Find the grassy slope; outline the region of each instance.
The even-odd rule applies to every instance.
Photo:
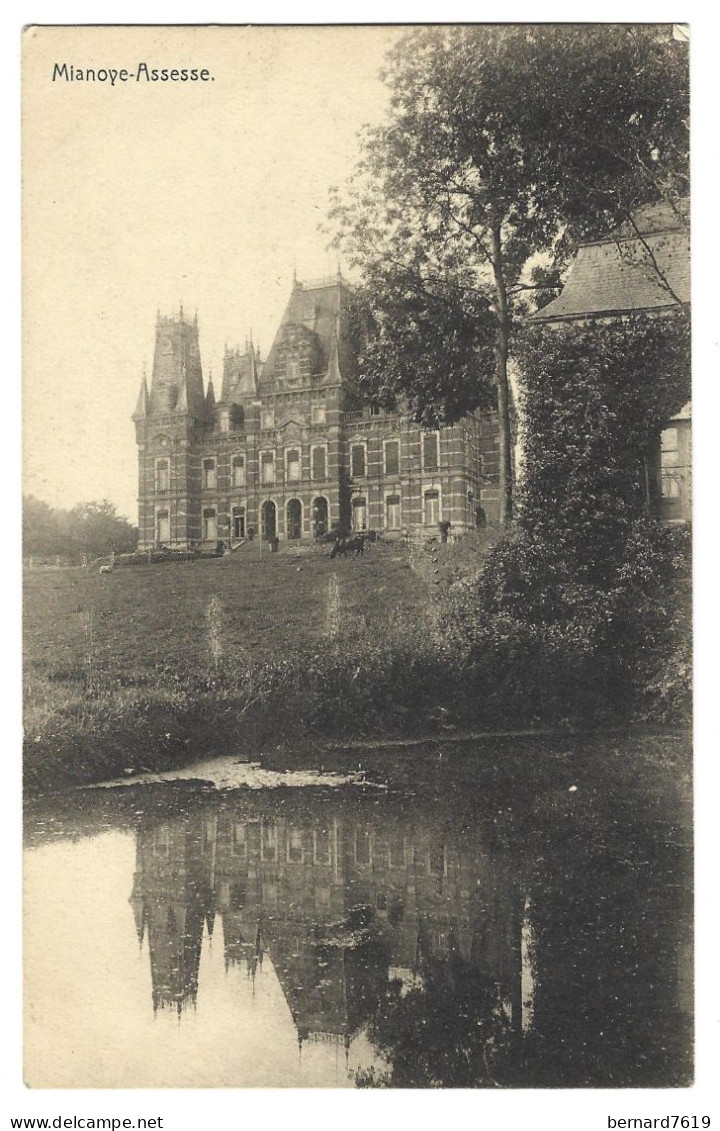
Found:
[[[269,657],[326,635],[328,595],[332,577],[336,578],[344,624],[362,619],[369,630],[382,630],[394,615],[411,615],[424,598],[424,587],[409,567],[406,552],[382,545],[369,551],[363,560],[330,560],[327,550],[295,555],[266,555],[259,561],[252,551],[226,558],[118,569],[110,576],[77,569],[27,572],[25,588],[25,634],[26,662],[32,671],[65,681],[85,677],[89,665],[133,682],[155,677],[169,667],[181,673],[202,670],[219,655],[225,665],[255,657]]]
[[[201,753],[240,746],[256,751],[264,743],[346,733],[365,734],[411,725],[427,697],[415,668],[415,657],[431,641],[436,585],[448,572],[450,546],[426,553],[391,545],[372,546],[363,560],[330,560],[327,547],[296,555],[288,551],[258,559],[254,547],[224,559],[120,568],[110,576],[82,570],[28,571],[25,580],[26,782],[31,790],[106,776],[127,767],[172,765]],[[339,636],[328,637],[328,607],[333,589],[338,592]]]

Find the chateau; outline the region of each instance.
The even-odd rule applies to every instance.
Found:
[[[264,362],[251,342],[243,350],[226,348],[220,396],[203,379],[197,318],[158,315],[151,387],[144,377],[133,417],[139,451],[139,549],[146,550],[162,545],[173,549],[232,547],[247,538],[311,541],[340,526],[357,532],[373,530],[385,536],[432,536],[441,522],[451,522],[453,532],[463,532],[495,517],[497,509],[497,429],[495,413],[475,413],[455,425],[427,432],[400,412],[389,412],[362,400],[356,382],[358,366],[348,326],[348,286],[339,275],[316,282],[295,283],[271,348]]]

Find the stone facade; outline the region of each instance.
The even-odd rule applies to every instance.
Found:
[[[427,432],[403,415],[364,404],[356,387],[357,364],[346,320],[348,288],[339,276],[319,283],[295,284],[272,347],[263,363],[251,341],[243,350],[226,348],[221,392],[217,401],[211,380],[204,389],[197,319],[188,322],[184,315],[158,317],[151,387],[143,380],[134,419],[139,453],[139,548],[232,545],[248,537],[312,540],[339,526],[358,531],[371,529],[389,537],[435,535],[440,522],[449,521],[457,534],[496,517],[498,460],[496,414],[474,414],[453,426]]]

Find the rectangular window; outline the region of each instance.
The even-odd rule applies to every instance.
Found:
[[[324,405],[315,405],[312,409],[312,424],[326,424],[326,410]]]
[[[301,454],[299,449],[290,449],[286,451],[286,473],[288,482],[296,482],[300,480],[301,476]]]
[[[402,836],[395,836],[391,835],[389,841],[389,866],[392,868],[404,868],[406,865],[406,850],[405,841]]]
[[[266,485],[273,484],[275,480],[275,457],[273,452],[261,452],[261,484]]]
[[[355,835],[355,841],[354,852],[356,865],[367,866],[371,863],[371,833],[365,830],[357,829]]]
[[[156,466],[156,486],[158,491],[165,491],[169,489],[169,462],[166,460],[159,460]]]
[[[365,448],[363,444],[357,444],[352,446],[351,451],[351,476],[353,479],[365,477],[366,471]]]
[[[435,490],[430,490],[425,492],[424,497],[424,519],[425,525],[436,525],[439,521],[439,492]]]
[[[327,477],[327,455],[325,447],[315,447],[312,451],[312,478],[316,481],[324,481]]]
[[[246,534],[245,529],[245,508],[242,506],[235,506],[232,510],[232,529],[234,538],[245,538]]]
[[[217,484],[216,463],[214,459],[205,459],[203,462],[203,484],[206,489],[215,489]]]
[[[169,854],[170,838],[169,826],[166,824],[158,826],[154,831],[153,836],[153,850],[155,855],[167,856]]]
[[[328,866],[332,864],[331,841],[330,831],[325,829],[316,828],[313,834],[314,843],[313,854],[314,864]]]
[[[232,456],[232,487],[244,487],[246,484],[246,476],[245,457],[241,455]]]
[[[275,425],[275,415],[274,410],[264,410],[262,413],[262,429],[272,429]]]
[[[367,530],[367,504],[365,498],[357,498],[352,500],[352,528],[354,532],[363,532]]]
[[[263,861],[276,861],[277,857],[277,832],[274,826],[263,824],[261,834],[261,856]]]
[[[386,529],[399,529],[401,525],[401,501],[398,495],[388,496],[386,503]]]
[[[677,428],[666,428],[661,434],[661,493],[664,498],[678,498],[680,494],[680,478],[679,474],[680,454]]]
[[[439,440],[438,433],[433,432],[431,433],[423,433],[422,440],[423,464],[423,469],[436,469],[439,465]]]
[[[247,856],[247,843],[246,828],[245,824],[237,822],[233,822],[232,831],[232,855],[238,857],[245,859]]]
[[[170,538],[170,522],[169,513],[166,509],[157,513],[157,541],[160,543],[168,542]]]
[[[304,839],[303,830],[297,829],[289,828],[287,832],[286,851],[288,863],[302,863],[304,856]]]
[[[385,473],[390,476],[399,474],[400,466],[400,441],[394,440],[386,442],[385,447]]]
[[[215,509],[205,509],[203,512],[203,539],[213,541],[217,539],[217,518]]]

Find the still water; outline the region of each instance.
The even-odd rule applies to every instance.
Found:
[[[684,1084],[691,1080],[692,990],[690,791],[686,738],[668,735],[613,739],[510,739],[341,755],[318,776],[280,766],[255,771],[226,760],[200,777],[74,792],[30,803],[26,815],[25,893],[26,1080],[35,1086],[628,1087]]]

